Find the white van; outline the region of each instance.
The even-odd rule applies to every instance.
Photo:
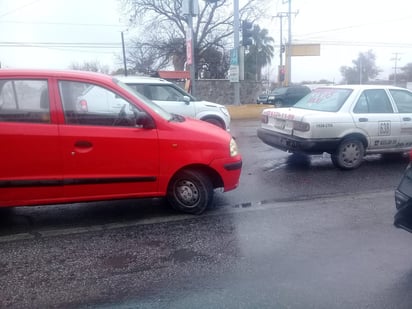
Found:
[[[116,76],[119,80],[131,87],[136,91],[153,101],[169,112],[203,120],[218,126],[230,132],[230,115],[226,107],[220,104],[204,101],[200,101],[175,84],[160,78],[137,76],[130,76],[122,77]]]

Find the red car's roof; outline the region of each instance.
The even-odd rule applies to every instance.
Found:
[[[20,77],[24,76],[31,77],[52,77],[50,76],[56,77],[75,78],[92,79],[98,81],[107,81],[112,79],[113,77],[109,75],[89,71],[69,70],[64,70],[42,69],[0,69],[0,77]]]

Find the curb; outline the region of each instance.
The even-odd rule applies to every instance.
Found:
[[[226,105],[227,108],[231,117],[231,119],[260,119],[262,111],[267,108],[271,108],[275,106],[274,105],[262,104],[246,104],[242,105]]]

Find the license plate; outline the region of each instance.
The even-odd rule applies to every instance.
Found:
[[[297,143],[294,141],[292,141],[288,139],[282,138],[280,142],[281,142],[281,144],[286,146],[287,147],[292,149],[296,149],[297,147]]]

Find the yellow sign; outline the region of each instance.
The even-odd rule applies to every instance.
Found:
[[[320,56],[320,44],[292,44],[291,47],[291,56]]]

